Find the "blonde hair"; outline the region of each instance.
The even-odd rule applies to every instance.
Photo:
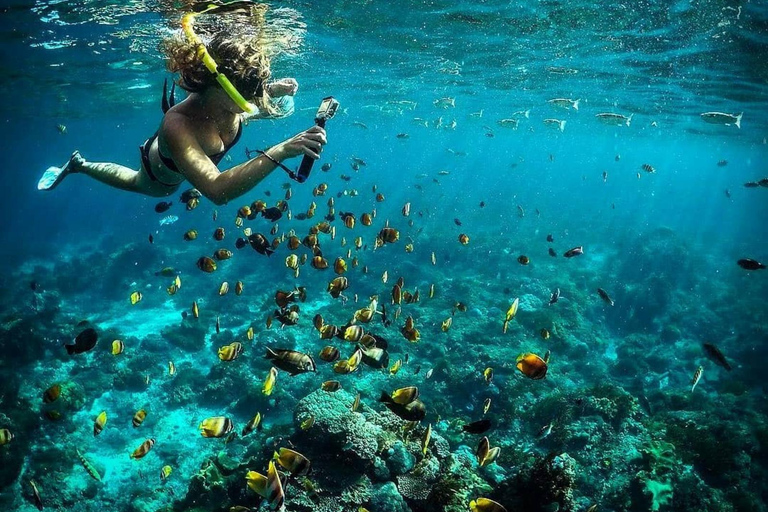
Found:
[[[270,103],[266,85],[271,75],[270,60],[256,36],[236,37],[220,31],[205,45],[212,58],[216,61],[219,72],[225,74],[245,98],[255,103],[260,110],[270,112]],[[167,56],[167,69],[174,73],[179,73],[178,85],[189,92],[200,92],[209,87],[218,85],[214,76],[204,65],[198,53],[198,46],[180,35],[163,41],[163,49]]]

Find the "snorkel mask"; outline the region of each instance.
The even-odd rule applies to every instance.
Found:
[[[184,15],[181,21],[182,29],[189,41],[197,46],[198,55],[207,69],[212,73],[221,87],[238,107],[247,113],[252,114],[258,112],[258,107],[245,99],[233,84],[223,73],[219,72],[217,64],[208,51],[200,37],[194,31],[194,20],[198,15],[208,14],[233,13],[250,15],[252,7],[257,4],[248,0],[239,0],[225,4],[218,1],[200,2],[192,6],[192,11]]]

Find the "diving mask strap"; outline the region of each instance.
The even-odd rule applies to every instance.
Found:
[[[236,105],[245,112],[252,114],[258,112],[258,107],[245,99],[226,76],[218,71],[218,66],[207,50],[204,44],[200,38],[194,31],[194,18],[199,15],[208,12],[215,12],[217,6],[213,3],[210,8],[197,12],[191,12],[184,15],[181,22],[183,31],[190,42],[194,43],[198,46],[197,53],[203,63],[210,73],[212,73],[219,84]]]

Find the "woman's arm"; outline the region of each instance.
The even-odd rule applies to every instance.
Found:
[[[181,116],[168,119],[164,127],[164,138],[171,156],[185,178],[207,198],[219,206],[248,192],[260,182],[276,168],[274,163],[262,155],[222,172],[217,167],[201,148],[187,119]],[[307,155],[314,159],[318,158],[326,139],[325,131],[321,127],[314,126],[267,150],[268,155],[278,161],[302,155]]]

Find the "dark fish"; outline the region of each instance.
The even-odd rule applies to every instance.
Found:
[[[479,208],[484,208],[486,204],[484,201],[481,201],[479,205],[481,207]]]
[[[160,202],[156,204],[154,208],[155,212],[159,213],[163,213],[169,210],[172,205],[172,202],[168,201],[170,202]]]
[[[91,328],[87,328],[79,334],[75,339],[75,343],[70,345],[65,345],[68,355],[79,354],[92,350],[95,346],[98,340],[98,335],[95,329]]]
[[[248,239],[250,246],[260,254],[270,256],[274,251],[265,236],[259,233],[256,233],[249,236]]]
[[[746,270],[751,270],[749,271],[755,270],[766,269],[766,265],[751,259],[742,259],[738,260],[737,264],[742,268]]]
[[[389,355],[386,350],[378,347],[374,347],[370,348],[362,348],[362,362],[368,366],[377,369],[385,368],[389,366]]]
[[[149,234],[148,239],[148,240],[151,245],[154,241],[154,238],[152,234]]]
[[[708,343],[704,343],[703,347],[708,358],[720,366],[724,368],[728,371],[732,371],[732,368],[720,350],[713,344]]]
[[[487,431],[491,428],[492,424],[490,419],[484,419],[463,425],[462,428],[463,431],[472,434],[481,434]]]
[[[548,250],[549,255],[552,257],[557,257],[556,251],[551,247]]]
[[[614,302],[612,299],[604,289],[598,287],[597,292],[602,299],[607,303],[612,306],[614,306]]]
[[[321,166],[321,170],[324,172],[326,172],[330,170],[332,166],[332,164],[330,163],[325,163]]]
[[[729,189],[725,189],[725,191],[724,192],[727,198],[731,199],[731,193]]]
[[[549,305],[555,304],[559,299],[560,297],[560,290],[558,287],[556,290],[552,292],[551,297],[549,303]]]
[[[314,361],[310,355],[286,349],[272,349],[267,346],[265,358],[270,360],[273,365],[278,368],[287,372],[292,376],[307,372],[316,372],[316,366]]]
[[[271,191],[267,190],[264,193],[265,196],[270,197],[271,195]]]
[[[720,167],[724,167],[728,164],[727,160],[721,160],[717,162],[717,166]]]
[[[273,222],[275,222],[282,217],[282,212],[279,208],[275,207],[271,207],[266,209],[261,212],[263,217]]]
[[[569,258],[583,254],[583,248],[582,246],[578,246],[569,250],[564,253],[564,257]]]
[[[202,194],[195,188],[191,188],[184,191],[180,196],[180,202],[185,203],[192,199],[196,198],[200,198]]]
[[[424,403],[417,399],[405,405],[397,404],[390,395],[383,391],[382,392],[379,401],[383,403],[390,411],[402,419],[409,421],[420,421],[424,419],[426,415],[426,409]]]
[[[454,222],[457,226],[461,226],[462,225],[461,221],[457,218],[454,218]]]
[[[38,283],[35,281],[31,281],[30,283],[30,287],[32,291],[37,291],[39,287]]]
[[[756,188],[760,186],[759,183],[755,182],[746,182],[748,183],[744,183],[744,187],[749,188]]]
[[[237,249],[241,249],[247,246],[248,245],[248,241],[241,237],[236,240],[235,245]]]
[[[295,215],[293,215],[293,218],[297,220],[306,220],[308,217],[306,213],[302,212]]]
[[[552,234],[548,234],[546,240],[550,243],[554,242],[554,238]]]
[[[340,179],[347,182],[351,181],[351,176],[346,175],[342,174],[341,176],[340,174]],[[342,196],[337,196],[340,197]]]

